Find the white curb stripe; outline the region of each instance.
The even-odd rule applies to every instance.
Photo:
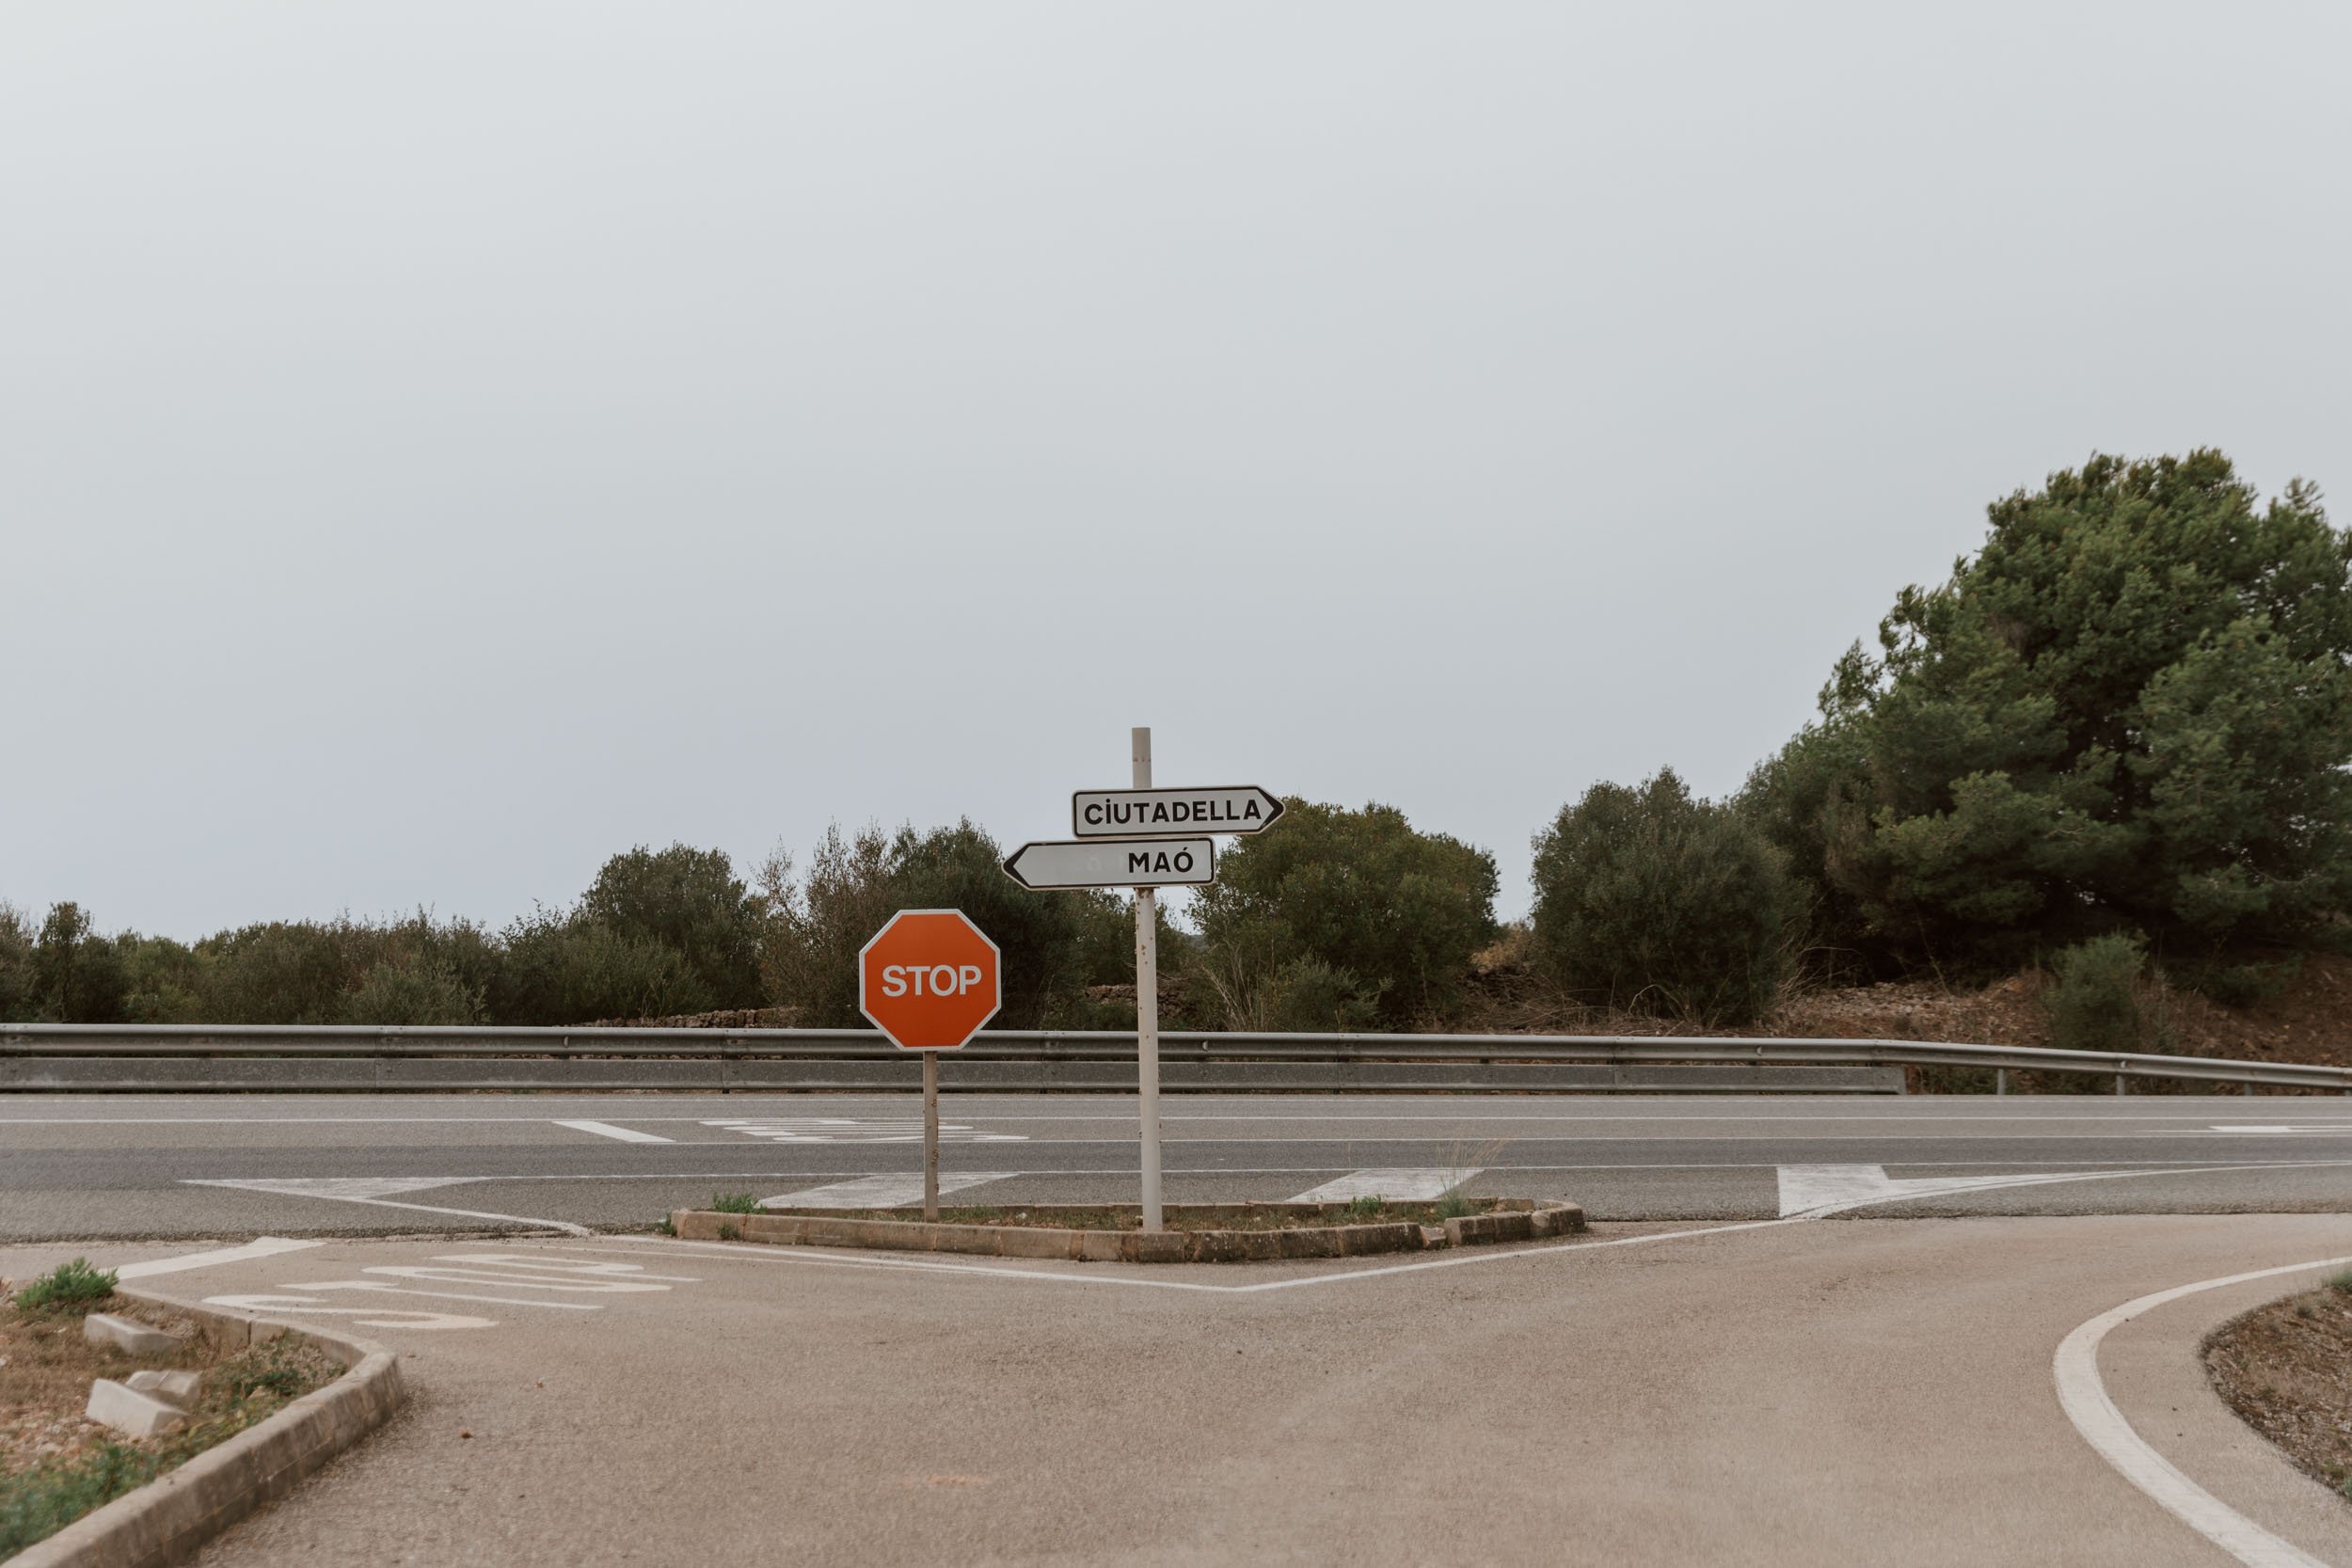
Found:
[[[266,1257],[321,1246],[324,1242],[264,1237],[242,1245],[127,1264],[114,1270],[119,1279],[142,1278]]]
[[[2327,1564],[2244,1516],[2195,1483],[2138,1435],[2114,1404],[2098,1372],[2098,1348],[2107,1333],[2137,1315],[2185,1296],[2248,1282],[2352,1263],[2352,1257],[2340,1257],[2255,1271],[2192,1283],[2137,1298],[2081,1324],[2062,1340],[2052,1364],[2057,1389],[2065,1412],[2084,1439],[2134,1486],[2249,1568],[2328,1568]]]
[[[1396,1201],[1421,1201],[1439,1198],[1483,1172],[1478,1168],[1371,1168],[1358,1170],[1297,1195],[1290,1202],[1335,1202],[1371,1196]]]
[[[585,1119],[559,1120],[554,1125],[626,1142],[637,1143],[668,1144],[676,1141],[670,1138],[620,1127],[601,1121]]]

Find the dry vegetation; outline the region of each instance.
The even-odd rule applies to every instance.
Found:
[[[2341,1275],[2330,1287],[2275,1302],[2233,1321],[2207,1340],[2204,1358],[2213,1385],[2232,1408],[2306,1472],[2352,1498],[2352,1275]]]
[[[191,1321],[115,1297],[60,1307],[18,1307],[9,1282],[0,1280],[0,1556],[5,1556],[249,1426],[341,1373],[338,1365],[300,1340],[277,1341],[229,1354]],[[141,1369],[199,1370],[204,1386],[187,1426],[167,1435],[134,1442],[83,1417],[94,1378],[119,1380]],[[110,1311],[187,1336],[183,1349],[163,1357],[142,1357],[87,1341],[84,1311]]]

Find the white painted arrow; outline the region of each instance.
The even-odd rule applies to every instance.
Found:
[[[1809,1164],[1778,1166],[1778,1187],[1781,1217],[1831,1213],[1879,1203],[1969,1192],[2131,1174],[2124,1172],[2071,1172],[2053,1174],[1937,1177],[1902,1179],[1888,1178],[1883,1166],[1871,1164]]]

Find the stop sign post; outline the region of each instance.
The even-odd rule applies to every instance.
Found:
[[[859,1004],[861,1012],[900,1048],[920,1053],[923,1062],[924,1141],[924,1211],[926,1221],[938,1219],[938,1155],[937,1053],[962,1047],[998,1012],[1001,1003],[1001,957],[994,943],[959,910],[898,911],[860,952]]]

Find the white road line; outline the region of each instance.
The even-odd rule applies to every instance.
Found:
[[[119,1279],[145,1278],[312,1248],[325,1244],[322,1241],[262,1237],[246,1244],[120,1265],[113,1271]]]
[[[1396,1201],[1417,1201],[1439,1198],[1482,1173],[1479,1168],[1370,1168],[1357,1170],[1295,1196],[1292,1202],[1342,1202],[1368,1196]]]
[[[297,1195],[326,1200],[487,1220],[556,1230],[570,1235],[588,1238],[596,1233],[583,1226],[557,1220],[410,1203],[344,1192],[303,1191]],[[274,1193],[288,1190],[283,1183],[223,1180],[183,1180],[183,1184],[199,1185]],[[430,1185],[451,1184],[474,1179],[462,1178],[426,1183]]]
[[[507,1298],[442,1291],[426,1291],[386,1285],[372,1280],[349,1279],[343,1280],[284,1284],[280,1289],[287,1291],[309,1292],[346,1291],[358,1291],[456,1300],[472,1303],[586,1311],[603,1310],[601,1305],[534,1299]]]
[[[1996,1189],[2094,1179],[2100,1175],[2145,1173],[2083,1172],[1961,1176],[1895,1179],[1887,1176],[1882,1164],[1796,1164],[1778,1167],[1779,1212],[1787,1217],[1824,1208],[1839,1211],[1879,1203]]]
[[[2202,1489],[2138,1435],[2113,1403],[2096,1365],[2100,1344],[2111,1330],[2137,1315],[2185,1296],[2243,1283],[2352,1263],[2352,1255],[2265,1269],[2187,1284],[2137,1298],[2084,1323],[2066,1337],[2054,1356],[2053,1372],[2062,1407],[2082,1437],[2133,1485],[2249,1568],[2327,1568],[2326,1564],[2250,1520]]]
[[[848,1210],[894,1208],[919,1202],[923,1196],[924,1178],[918,1174],[879,1174],[786,1194],[762,1200],[762,1207],[817,1208]],[[939,1192],[944,1195],[1022,1173],[941,1173],[938,1181]]]
[[[554,1125],[626,1142],[638,1143],[669,1144],[675,1140],[596,1120],[581,1119],[570,1120],[555,1120]]]

